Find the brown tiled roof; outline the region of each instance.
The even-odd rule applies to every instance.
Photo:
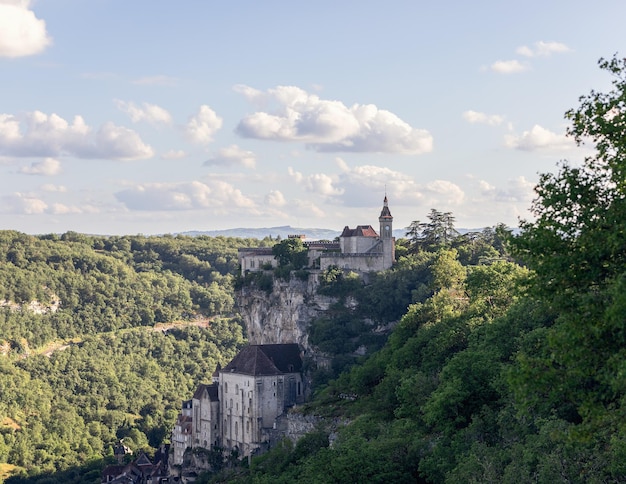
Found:
[[[267,345],[251,345],[244,347],[222,371],[258,376],[278,375],[286,373],[300,372],[302,368],[302,361],[300,353],[300,347],[296,344],[269,344]]]
[[[355,229],[351,229],[347,226],[344,227],[341,237],[352,237],[356,236],[371,237],[378,237],[377,232],[373,229],[371,225],[358,225]]]

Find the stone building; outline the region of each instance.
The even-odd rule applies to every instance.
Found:
[[[303,241],[308,250],[309,268],[325,270],[332,266],[360,272],[375,272],[391,268],[395,260],[395,239],[393,235],[393,218],[389,209],[387,196],[385,195],[382,208],[379,218],[379,233],[370,225],[358,225],[353,229],[346,226],[339,237],[338,241],[329,242],[319,241]],[[277,266],[277,262],[274,258],[271,248],[242,248],[237,251],[242,274],[273,268]]]
[[[171,463],[175,465],[180,465],[183,460],[183,455],[186,449],[192,446],[193,438],[192,434],[193,430],[192,421],[192,400],[183,401],[181,414],[179,414],[172,433],[171,445],[170,449],[171,455]]]
[[[238,449],[241,455],[249,455],[269,440],[268,431],[274,428],[276,419],[290,407],[299,403],[304,403],[305,396],[300,349],[297,344],[271,344],[269,345],[251,345],[244,348],[219,374],[220,402],[220,410],[222,421],[222,438],[223,446],[228,449]]]
[[[267,448],[278,418],[294,405],[304,403],[306,394],[305,381],[303,377],[303,362],[300,347],[296,344],[267,344],[263,345],[250,345],[243,348],[224,369],[218,371],[217,382],[210,385],[200,384],[191,400],[185,401],[172,434],[172,446],[171,465],[182,465],[185,449],[197,447],[208,449],[219,447],[227,451],[235,450],[242,456],[248,456],[260,449]]]
[[[209,449],[214,446],[219,446],[221,441],[219,411],[219,403],[218,386],[216,382],[210,385],[204,384],[200,384],[193,396],[192,401],[192,440],[193,446],[197,446]]]

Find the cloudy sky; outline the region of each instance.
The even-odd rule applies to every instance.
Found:
[[[554,171],[559,160],[580,161],[586,152],[565,137],[564,111],[578,105],[578,96],[610,87],[610,78],[596,67],[599,58],[626,52],[626,2],[566,0],[513,2],[491,1],[329,1],[89,0],[0,0],[0,228],[35,233],[74,231],[103,234],[143,234],[285,225],[339,229],[345,225],[376,224],[385,192],[398,229],[415,220],[424,220],[431,209],[454,212],[458,227],[478,228],[502,222],[515,227],[528,213],[539,172]]]

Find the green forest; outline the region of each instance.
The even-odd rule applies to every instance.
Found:
[[[225,365],[245,343],[242,326],[234,310],[233,287],[237,270],[237,247],[274,242],[217,237],[145,236],[100,237],[69,233],[61,235],[32,236],[5,230],[0,233],[0,480],[11,473],[18,476],[8,480],[20,482],[30,475],[33,482],[47,482],[43,476],[78,467],[70,474],[59,475],[50,482],[99,482],[101,469],[112,454],[112,446],[121,439],[133,450],[151,451],[168,438],[182,401],[202,382],[206,382],[218,364]]]
[[[554,173],[541,174],[532,208],[533,217],[514,232],[499,224],[474,233],[458,234],[453,213],[433,210],[407,228],[406,238],[397,241],[394,269],[373,275],[366,284],[354,274],[332,268],[321,275],[320,293],[337,297],[337,305],[310,325],[309,340],[332,359],[331,369],[311,369],[315,386],[314,399],[297,410],[321,417],[318,427],[295,444],[287,439],[262,456],[199,477],[196,482],[287,483],[554,483],[626,483],[626,342],[626,60],[615,57],[598,63],[613,80],[611,91],[584,94],[578,107],[567,112],[568,134],[577,142],[594,148],[582,164],[561,163]],[[97,482],[117,440],[148,453],[168,437],[182,401],[221,364],[226,364],[246,341],[234,304],[236,287],[251,283],[268,290],[266,274],[237,279],[237,247],[266,244],[285,257],[273,277],[295,277],[303,275],[298,248],[271,240],[166,236],[95,237],[75,233],[36,236],[0,231],[0,479],[10,483]],[[393,328],[387,332],[372,332],[375,327]]]
[[[202,482],[307,483],[367,482],[372,483],[595,483],[626,482],[626,59],[613,58],[598,63],[613,79],[612,90],[605,93],[594,91],[580,98],[580,106],[567,112],[568,134],[579,144],[589,144],[596,150],[578,166],[562,162],[556,172],[541,175],[532,209],[535,219],[522,222],[520,233],[492,239],[489,249],[484,247],[485,236],[462,238],[455,233],[451,214],[432,211],[426,224],[417,221],[409,227],[402,255],[395,269],[379,277],[390,279],[378,298],[372,294],[364,300],[388,305],[404,288],[410,290],[413,301],[381,349],[318,387],[315,400],[303,411],[326,417],[317,430],[293,445],[289,440],[237,470],[208,477]],[[349,278],[328,273],[326,282],[337,291],[363,291]],[[397,284],[408,265],[422,273],[417,284]],[[389,308],[372,310],[379,319]],[[486,233],[502,234],[502,226]]]

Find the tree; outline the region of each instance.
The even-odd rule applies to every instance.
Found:
[[[431,213],[427,216],[429,222],[422,223],[417,220],[412,222],[407,229],[406,235],[409,239],[411,243],[411,252],[415,253],[420,250],[433,251],[441,247],[447,247],[451,244],[452,240],[459,235],[454,226],[455,219],[451,212],[441,212],[431,208]]]
[[[606,93],[593,92],[580,98],[580,108],[567,111],[566,116],[572,124],[567,133],[580,145],[591,142],[596,150],[579,167],[563,162],[558,173],[541,175],[532,209],[537,220],[521,222],[522,233],[511,240],[513,251],[534,271],[533,294],[560,315],[555,325],[543,331],[541,338],[518,357],[521,380],[517,380],[517,390],[530,401],[533,394],[545,394],[544,401],[552,402],[551,412],[572,423],[586,425],[589,435],[607,434],[593,427],[618,425],[617,409],[621,408],[626,394],[626,387],[618,376],[626,364],[623,347],[626,342],[623,291],[626,279],[626,60],[615,57],[610,60],[601,59],[598,66],[613,75],[612,90]]]
[[[273,246],[272,252],[281,267],[292,266],[295,271],[306,266],[308,262],[307,249],[300,238],[288,238],[280,242]]]

